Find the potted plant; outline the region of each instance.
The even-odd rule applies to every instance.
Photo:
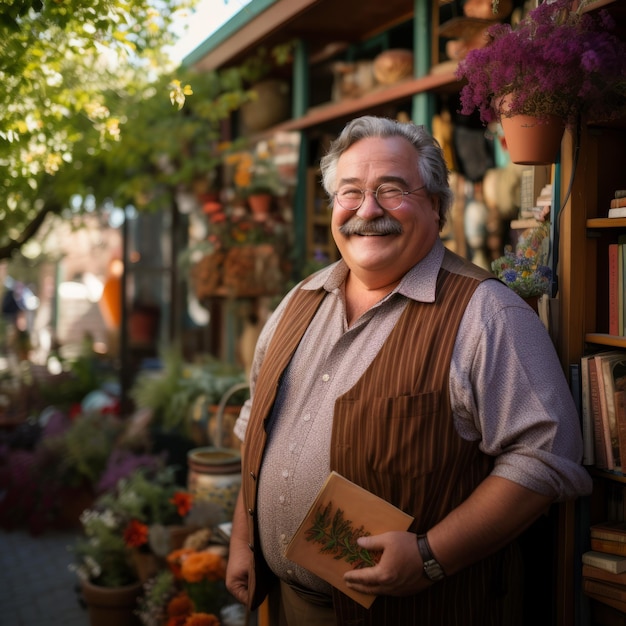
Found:
[[[492,262],[492,270],[496,276],[537,310],[537,301],[540,296],[549,293],[552,275],[551,269],[543,263],[545,255],[545,247],[549,240],[547,222],[522,234],[514,251],[509,245],[505,249],[505,254]]]
[[[614,34],[615,22],[605,10],[583,12],[584,3],[573,9],[572,0],[556,0],[540,4],[515,25],[497,23],[487,30],[488,42],[486,46],[472,51],[458,64],[457,77],[468,81],[461,91],[461,113],[470,115],[476,108],[485,124],[497,121],[502,123],[511,159],[518,164],[553,163],[565,127],[574,127],[581,117],[598,121],[619,117],[626,110],[626,45]],[[545,147],[550,120],[557,123],[557,130],[552,136],[556,141],[536,160],[517,153],[512,138],[514,116],[523,115],[523,128],[536,130]]]
[[[77,574],[81,584],[82,597],[87,607],[91,626],[106,626],[113,624],[124,626],[135,626],[138,622],[135,613],[142,587],[123,536],[120,530],[121,519],[110,510],[94,508],[83,511],[80,519],[85,535],[77,540],[73,547],[73,551],[76,561],[71,567]]]

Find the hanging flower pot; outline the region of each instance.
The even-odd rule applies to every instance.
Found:
[[[526,115],[501,116],[501,124],[504,132],[507,149],[512,162],[521,165],[542,165],[554,163],[559,152],[564,131],[564,123],[562,119],[552,115],[542,118],[537,118]]]

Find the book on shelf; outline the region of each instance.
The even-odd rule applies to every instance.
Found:
[[[619,585],[624,585],[626,588],[626,572],[622,573],[613,573],[591,565],[583,564],[582,573],[583,578],[598,580],[602,580],[608,582]]]
[[[594,420],[592,412],[589,377],[589,360],[593,355],[585,355],[581,357],[580,376],[580,386],[581,390],[580,397],[580,410],[582,426],[583,442],[583,465],[594,465],[596,461],[595,454]]]
[[[608,288],[609,300],[608,304],[609,320],[609,334],[614,335],[619,335],[619,278],[618,266],[619,266],[619,243],[612,243],[608,245]]]
[[[347,587],[343,579],[344,573],[354,568],[372,565],[375,561],[376,555],[356,546],[356,539],[361,536],[378,534],[394,530],[407,531],[413,521],[412,517],[388,502],[333,471],[328,477],[288,545],[285,552],[286,558],[304,567],[325,580],[366,608],[370,607],[375,599],[374,595],[357,592]],[[335,547],[328,549],[337,526],[345,529],[346,544],[333,542]]]
[[[614,198],[618,199],[621,198],[626,198],[626,189],[619,189],[614,192]]]
[[[591,537],[590,542],[591,551],[601,552],[626,557],[626,543],[619,541],[612,541],[610,540]]]
[[[584,590],[585,594],[590,598],[597,601],[607,605],[623,613],[626,612],[626,602],[604,595],[595,593],[595,592]]]
[[[584,590],[600,595],[607,596],[620,601],[626,603],[626,587],[605,581],[586,578],[583,581],[583,586]]]
[[[610,435],[607,422],[603,419],[601,407],[600,394],[601,369],[596,355],[591,355],[588,361],[590,396],[591,409],[593,417],[595,464],[599,469],[614,469],[611,446]]]
[[[624,284],[624,246],[618,239],[617,281],[617,291],[618,323],[617,334],[620,336],[624,336],[624,294],[625,292],[623,288]]]
[[[608,215],[609,218],[621,218],[626,217],[626,205],[621,207],[609,208]]]
[[[626,207],[626,197],[621,197],[617,198],[613,198],[610,202],[610,209]]]
[[[612,573],[619,574],[626,572],[626,557],[619,555],[592,550],[582,553],[582,559],[583,565],[589,565]]]
[[[598,355],[602,370],[602,379],[604,391],[604,405],[601,398],[601,409],[605,412],[611,439],[611,447],[613,455],[613,461],[614,469],[622,467],[620,449],[619,432],[615,407],[615,392],[625,390],[626,388],[626,352],[620,351]]]
[[[626,521],[605,521],[605,522],[594,524],[590,526],[590,536],[593,538],[604,539],[619,542],[626,543]]]

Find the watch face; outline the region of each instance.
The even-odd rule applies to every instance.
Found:
[[[430,560],[424,563],[424,569],[427,576],[431,581],[438,581],[444,578],[445,574],[444,574],[443,570],[438,562],[434,560]]]

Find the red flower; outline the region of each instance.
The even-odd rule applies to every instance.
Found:
[[[140,547],[148,542],[148,526],[136,520],[132,520],[130,522],[124,531],[124,540],[126,544],[131,547]]]
[[[191,508],[192,503],[193,499],[192,495],[186,492],[176,492],[170,500],[170,502],[176,506],[177,510],[179,516],[184,517],[188,514]]]

